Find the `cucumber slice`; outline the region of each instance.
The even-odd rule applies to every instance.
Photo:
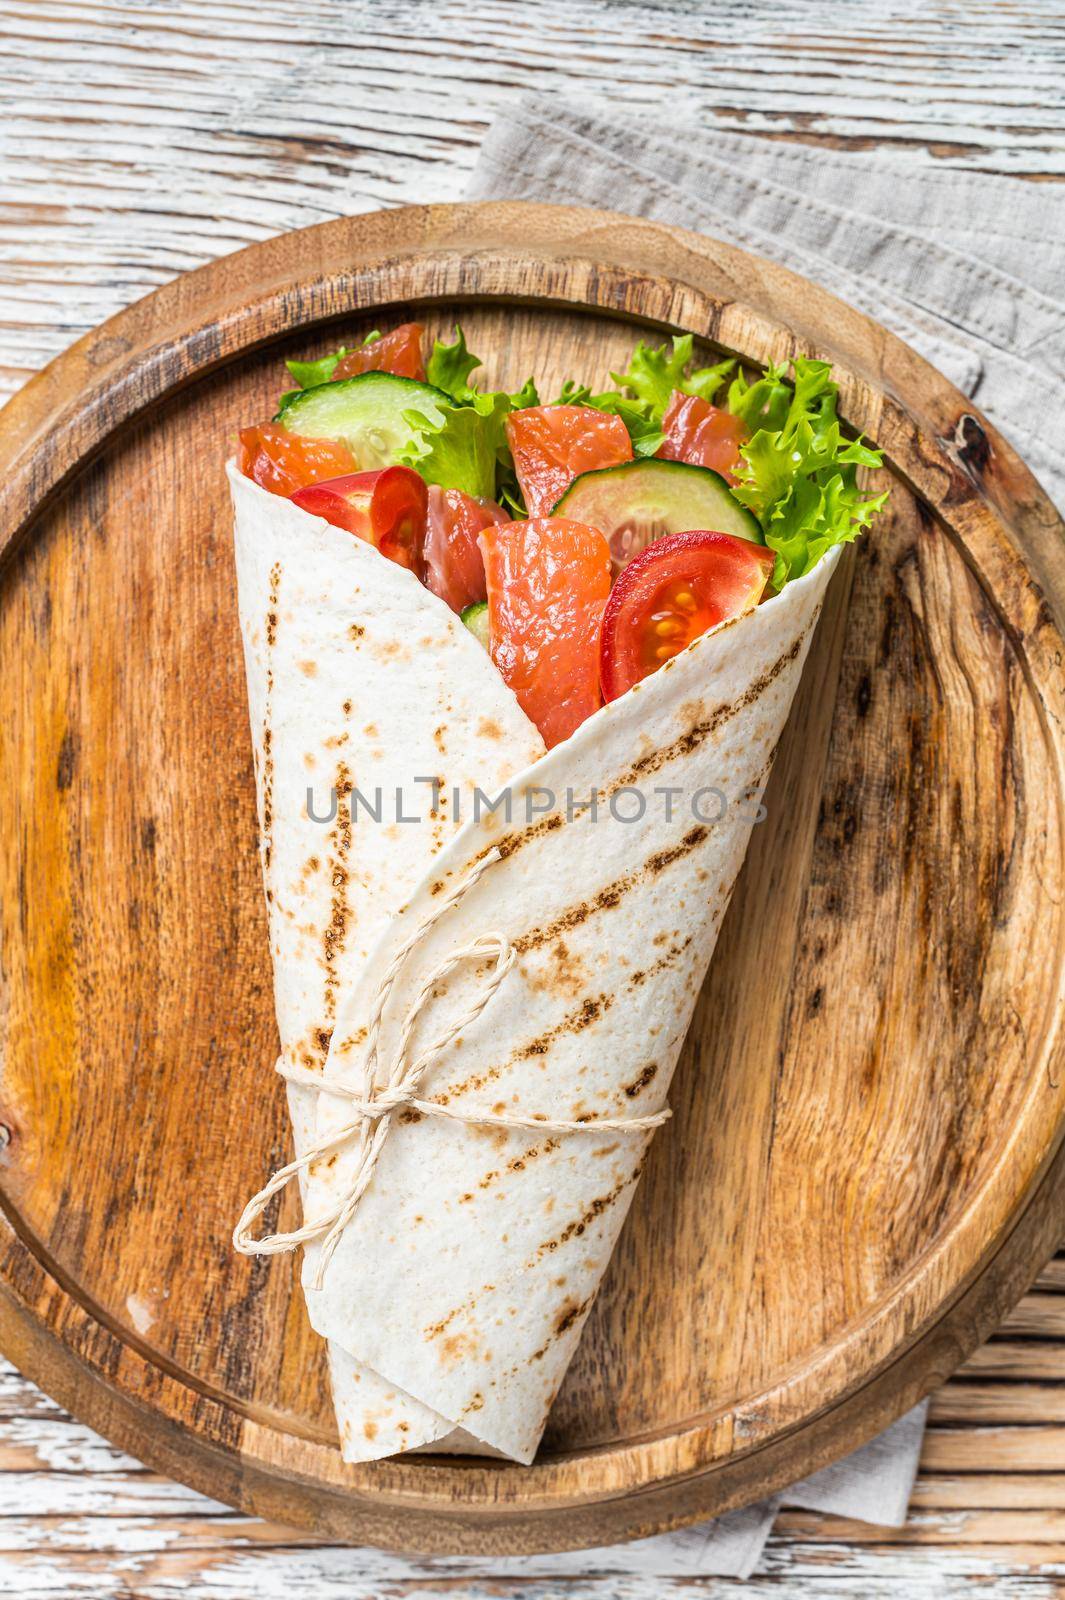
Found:
[[[487,602],[470,603],[460,614],[460,620],[474,635],[487,651],[490,641],[488,607]]]
[[[287,429],[302,436],[340,440],[350,447],[360,471],[372,470],[396,464],[416,434],[404,419],[404,412],[418,412],[438,426],[451,403],[448,396],[431,385],[386,373],[368,372],[346,379],[321,384],[286,395],[275,420]]]
[[[591,471],[578,476],[554,507],[551,515],[568,517],[596,528],[608,539],[615,567],[622,567],[649,544],[665,534],[697,530],[716,531],[763,545],[764,536],[756,518],[733,496],[726,481],[711,469],[655,457]]]

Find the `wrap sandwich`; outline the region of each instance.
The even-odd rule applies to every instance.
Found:
[[[691,340],[637,353],[618,389],[595,395],[574,385],[543,406],[531,382],[516,396],[474,390],[462,334],[420,366],[420,330],[402,329],[356,351],[292,366],[298,383],[274,423],[247,430],[229,476],[278,1025],[296,1157],[248,1206],[234,1240],[248,1254],[304,1246],[303,1279],[310,1322],[326,1340],[343,1455],[354,1462],[420,1448],[487,1452],[530,1462],[629,1207],[737,874],[840,545],[866,525],[884,498],[863,496],[856,469],[880,464],[873,450],[840,434],[830,374],[821,362],[728,383],[728,406],[713,406],[730,364],[691,371]],[[300,1180],[304,1225],[290,1235],[259,1235],[264,1207],[291,1177]],[[412,389],[382,406],[380,378],[391,376]]]

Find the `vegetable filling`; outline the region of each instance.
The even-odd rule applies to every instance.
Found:
[[[471,381],[480,364],[459,328],[452,344],[437,340],[424,360],[422,326],[410,323],[314,360],[287,363],[296,387],[283,395],[275,418],[240,431],[239,469],[259,485],[375,546],[382,556],[403,566],[457,614],[481,643],[550,748],[569,736],[606,701],[616,699],[708,631],[744,613],[810,570],[833,546],[852,541],[882,508],[888,492],[867,494],[858,473],[882,466],[880,452],[843,434],[836,412],[838,390],[827,363],[802,356],[751,379],[728,360],[697,368],[690,334],[657,348],[639,342],[624,373],[610,375],[615,388],[596,392],[571,380],[545,404],[531,376],[518,392],[482,390]]]

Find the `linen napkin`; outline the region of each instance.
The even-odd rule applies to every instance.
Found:
[[[477,199],[515,198],[603,207],[687,227],[754,250],[809,277],[890,327],[949,377],[1015,445],[1059,506],[1065,506],[1065,452],[1059,419],[1065,414],[1065,190],[884,156],[840,153],[692,127],[666,135],[612,123],[607,116],[525,100],[507,109],[485,137],[467,196]],[[698,1527],[617,1547],[522,1561],[522,1573],[747,1577],[755,1568],[781,1503],[896,1528],[904,1523],[928,1411],[926,1401],[860,1450],[768,1501]]]
[[[886,155],[849,154],[696,128],[658,136],[563,107],[546,115],[527,100],[510,109],[488,130],[468,194],[469,198],[523,198],[603,207],[687,227],[754,250],[827,287],[899,334],[971,398],[1018,450],[1060,508],[1065,504],[1065,315],[1065,187],[916,164]]]

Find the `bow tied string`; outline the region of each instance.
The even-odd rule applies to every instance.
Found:
[[[425,1076],[449,1045],[484,1012],[518,958],[505,934],[489,931],[447,953],[432,969],[406,1011],[395,1052],[386,1070],[381,1073],[380,1042],[384,1013],[407,959],[444,915],[463,899],[500,855],[494,848],[473,865],[395,951],[375,991],[367,1032],[367,1047],[361,1084],[333,1078],[278,1060],[277,1071],[285,1080],[344,1101],[351,1118],[278,1170],[247,1204],[232,1236],[237,1252],[253,1256],[289,1252],[306,1243],[322,1241],[310,1287],[320,1291],[330,1262],[370,1183],[397,1112],[408,1108],[424,1115],[472,1125],[560,1133],[642,1133],[655,1129],[671,1116],[668,1108],[644,1117],[566,1120],[531,1114],[491,1112],[474,1107],[451,1107],[419,1095]],[[253,1231],[274,1195],[320,1159],[351,1145],[355,1156],[352,1180],[330,1208],[292,1232],[256,1237]],[[428,1046],[411,1059],[414,1032],[439,983],[464,963],[491,961],[472,1000]]]

